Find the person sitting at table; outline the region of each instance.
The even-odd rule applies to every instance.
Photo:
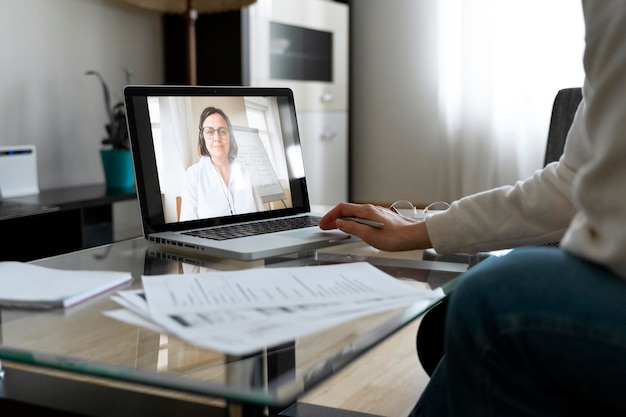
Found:
[[[549,164],[524,181],[465,197],[451,204],[449,209],[420,221],[405,218],[387,209],[371,205],[342,203],[331,210],[319,222],[322,229],[338,228],[380,249],[392,251],[433,248],[439,253],[474,252],[517,247],[508,254],[481,262],[464,273],[450,296],[445,325],[444,355],[412,412],[413,416],[531,416],[626,415],[626,398],[623,394],[626,374],[626,4],[623,0],[582,0],[586,31],[583,97],[568,135],[564,153],[559,161]],[[379,229],[348,220],[343,216],[355,216],[384,223]],[[560,247],[538,246],[560,240]]]
[[[201,114],[199,125],[198,147],[201,155],[200,160],[188,168],[185,174],[182,196],[180,220],[189,220],[254,212],[263,210],[263,203],[246,168],[237,161],[238,147],[230,120],[221,109],[214,107],[206,107]]]

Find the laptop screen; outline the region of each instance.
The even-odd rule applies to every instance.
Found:
[[[144,226],[150,231],[176,230],[283,216],[310,211],[293,97],[289,89],[238,87],[146,86],[130,86],[125,89],[125,98],[138,193]]]

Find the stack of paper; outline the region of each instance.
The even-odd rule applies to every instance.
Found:
[[[8,262],[0,262],[0,307],[43,309],[63,307],[69,307],[124,284],[132,280],[132,275],[127,272],[58,270],[20,262],[6,261]]]
[[[421,302],[425,307],[443,296],[441,290],[418,289],[394,278],[367,263],[351,263],[335,265],[285,268],[268,268],[184,275],[142,276],[143,291],[120,291],[113,299],[126,308],[105,313],[117,319],[175,335],[197,346],[237,355],[246,354],[293,340],[304,335],[363,316]]]

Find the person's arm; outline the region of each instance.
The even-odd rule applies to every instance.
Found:
[[[365,242],[379,249],[389,251],[396,251],[420,249],[425,249],[431,247],[430,239],[423,221],[411,220],[382,207],[364,204],[341,203],[324,215],[319,224],[323,231],[336,228],[345,232],[356,236]],[[377,228],[350,220],[342,219],[342,217],[357,217],[382,223],[382,227]]]
[[[466,197],[454,202],[446,212],[429,217],[426,221],[434,248],[440,253],[450,253],[459,252],[472,253],[524,246],[559,242],[575,213],[571,195],[572,183],[576,169],[568,165],[562,159],[534,173],[531,177],[512,186],[501,187]]]
[[[561,160],[549,165],[526,180],[511,186],[505,186],[463,198],[453,203],[447,211],[428,217],[425,222],[416,222],[402,218],[389,210],[375,206],[343,203],[334,208],[322,219],[320,226],[324,229],[336,227],[347,233],[353,234],[375,247],[386,250],[424,249],[432,246],[440,253],[451,253],[460,252],[471,253],[523,246],[558,242],[562,237],[575,213],[571,195],[572,183],[576,169]],[[381,230],[348,221],[336,221],[343,216],[354,216],[382,222],[384,226]],[[580,144],[567,142],[566,147],[572,147],[575,153]]]
[[[228,187],[235,197],[237,212],[240,213],[244,213],[265,210],[262,198],[252,180],[251,174],[244,165],[236,161],[231,161],[231,179]]]

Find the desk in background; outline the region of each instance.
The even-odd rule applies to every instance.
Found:
[[[113,203],[136,200],[134,191],[109,191],[104,184],[96,184],[43,190],[38,194],[13,198],[5,198],[5,202],[32,206],[32,212],[19,215],[10,215],[4,216],[0,205],[0,227],[3,243],[3,249],[0,253],[0,260],[28,261],[70,252],[112,242],[114,241],[113,216]]]

